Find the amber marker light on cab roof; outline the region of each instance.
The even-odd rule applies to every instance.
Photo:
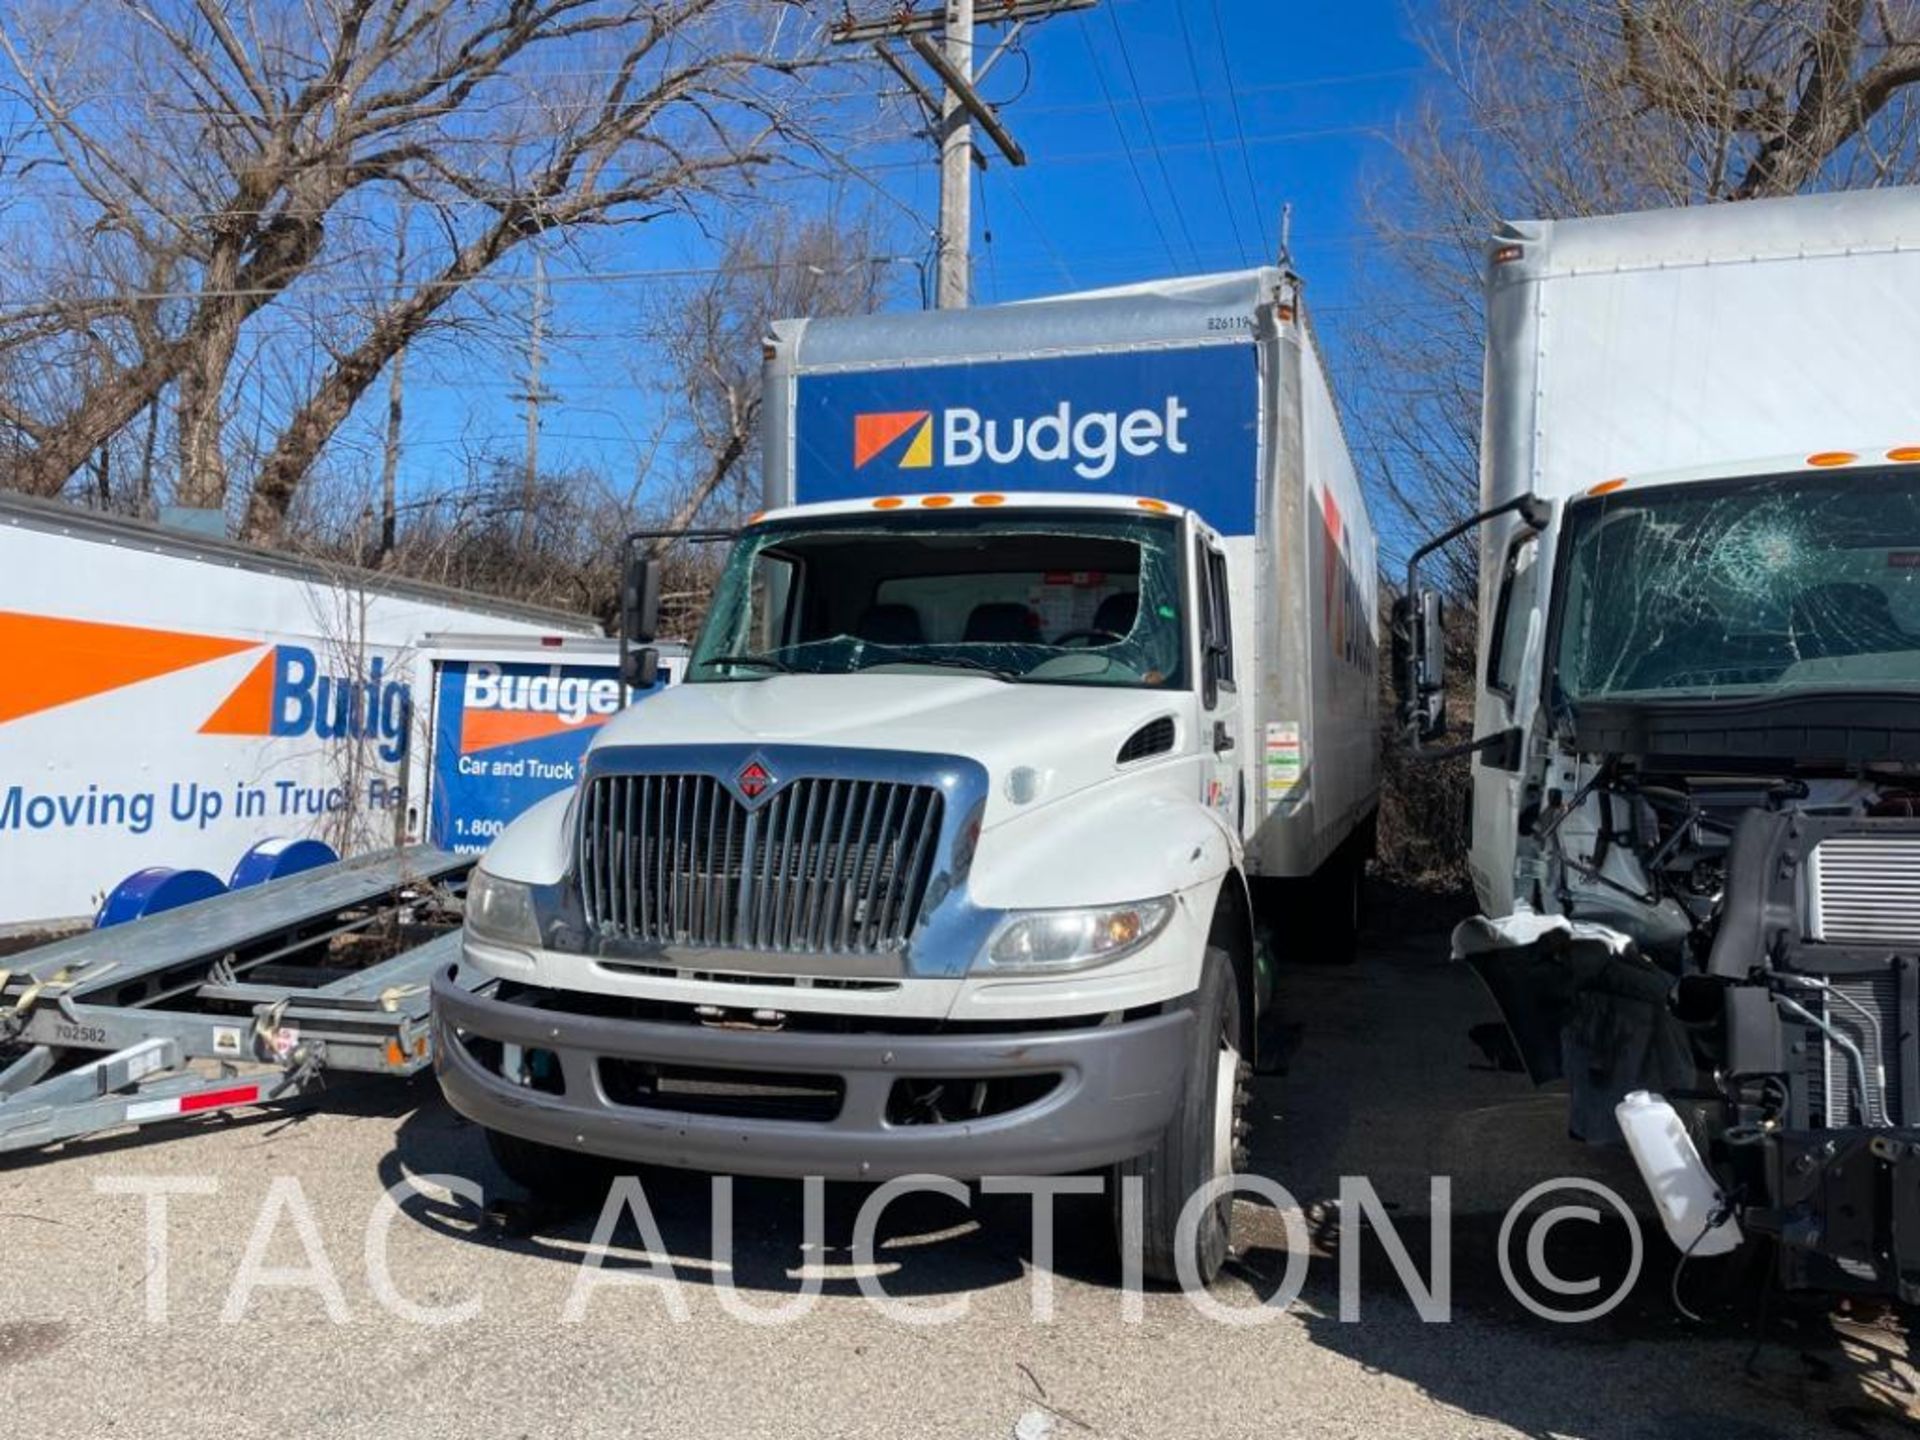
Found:
[[[873,508],[881,510],[888,510],[901,507],[905,502],[899,497],[888,496],[873,500]]]
[[[923,498],[920,503],[927,508],[941,508],[949,506],[953,503],[953,497],[946,495],[930,495]]]
[[[1166,503],[1155,499],[1145,498],[1138,498],[1135,503],[1140,508],[1156,512],[1165,512],[1170,508]]]
[[[1891,462],[1904,464],[1911,463],[1920,463],[1920,446],[1901,446],[1888,451],[1886,458]]]
[[[971,503],[977,506],[997,506],[1005,503],[1005,496],[993,493],[985,493],[973,496]]]
[[[1593,486],[1586,492],[1588,497],[1594,497],[1609,494],[1622,488],[1628,483],[1625,477],[1606,480]]]
[[[1820,468],[1832,468],[1851,464],[1859,458],[1855,453],[1842,451],[1828,451],[1808,455],[1806,463],[1810,466]]]

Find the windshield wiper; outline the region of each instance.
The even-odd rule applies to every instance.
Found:
[[[754,667],[791,674],[793,668],[790,664],[770,655],[722,655],[705,659],[699,663],[703,666],[741,666]]]
[[[1004,669],[970,657],[954,655],[894,655],[858,666],[857,670],[866,670],[881,664],[906,664],[969,669],[989,674],[1002,681],[1011,683],[1020,679],[1020,672]]]

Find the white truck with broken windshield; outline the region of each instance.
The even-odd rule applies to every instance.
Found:
[[[1376,805],[1374,539],[1292,276],[1265,270],[970,311],[781,323],[767,346],[766,510],[738,534],[681,686],[610,721],[593,741],[580,786],[533,809],[491,847],[473,881],[463,962],[490,982],[474,994],[442,977],[435,994],[440,1080],[454,1106],[486,1127],[506,1172],[532,1187],[565,1184],[582,1155],[729,1171],[876,1180],[915,1173],[1040,1175],[1109,1167],[1137,1183],[1112,1187],[1117,1212],[1136,1204],[1148,1274],[1212,1276],[1226,1254],[1228,1202],[1204,1195],[1181,1228],[1181,1209],[1240,1154],[1245,1086],[1271,1011],[1272,972],[1256,945],[1249,884],[1268,877],[1294,884],[1282,944],[1347,950]],[[649,667],[658,568],[643,551],[629,572],[626,624],[636,682]]]
[[[1920,405],[1920,191],[1893,190],[1505,227],[1491,243],[1481,503],[1482,591],[1474,739],[1473,794],[1472,873],[1483,916],[1459,927],[1454,948],[1488,982],[1533,1078],[1567,1082],[1573,1133],[1593,1142],[1627,1140],[1677,1245],[1692,1257],[1731,1250],[1743,1234],[1772,1237],[1789,1283],[1920,1297]],[[1417,555],[1395,631],[1406,639],[1402,711],[1436,748],[1442,684],[1437,600],[1417,592]]]

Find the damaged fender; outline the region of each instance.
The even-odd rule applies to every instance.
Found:
[[[1628,937],[1607,928],[1524,911],[1502,919],[1472,918],[1455,928],[1452,955],[1472,967],[1499,1007],[1528,1076],[1537,1086],[1563,1077],[1569,1085],[1569,1129],[1575,1137],[1590,1143],[1618,1143],[1622,1138],[1614,1108],[1633,1090],[1670,1094],[1691,1089],[1698,1078],[1687,1031],[1668,1006],[1675,979],[1646,959]]]

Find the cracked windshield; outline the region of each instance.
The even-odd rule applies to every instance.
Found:
[[[689,669],[692,682],[749,679],[781,673],[925,672],[928,668],[973,671],[1017,682],[1162,688],[1183,684],[1185,646],[1180,607],[1179,527],[1170,519],[1078,511],[1045,515],[967,512],[906,518],[896,514],[828,518],[750,531],[732,553]]]
[[[1920,684],[1920,500],[1908,473],[1856,471],[1830,477],[1799,475],[1608,496],[1574,508],[1555,674],[1561,698],[1697,698]]]

